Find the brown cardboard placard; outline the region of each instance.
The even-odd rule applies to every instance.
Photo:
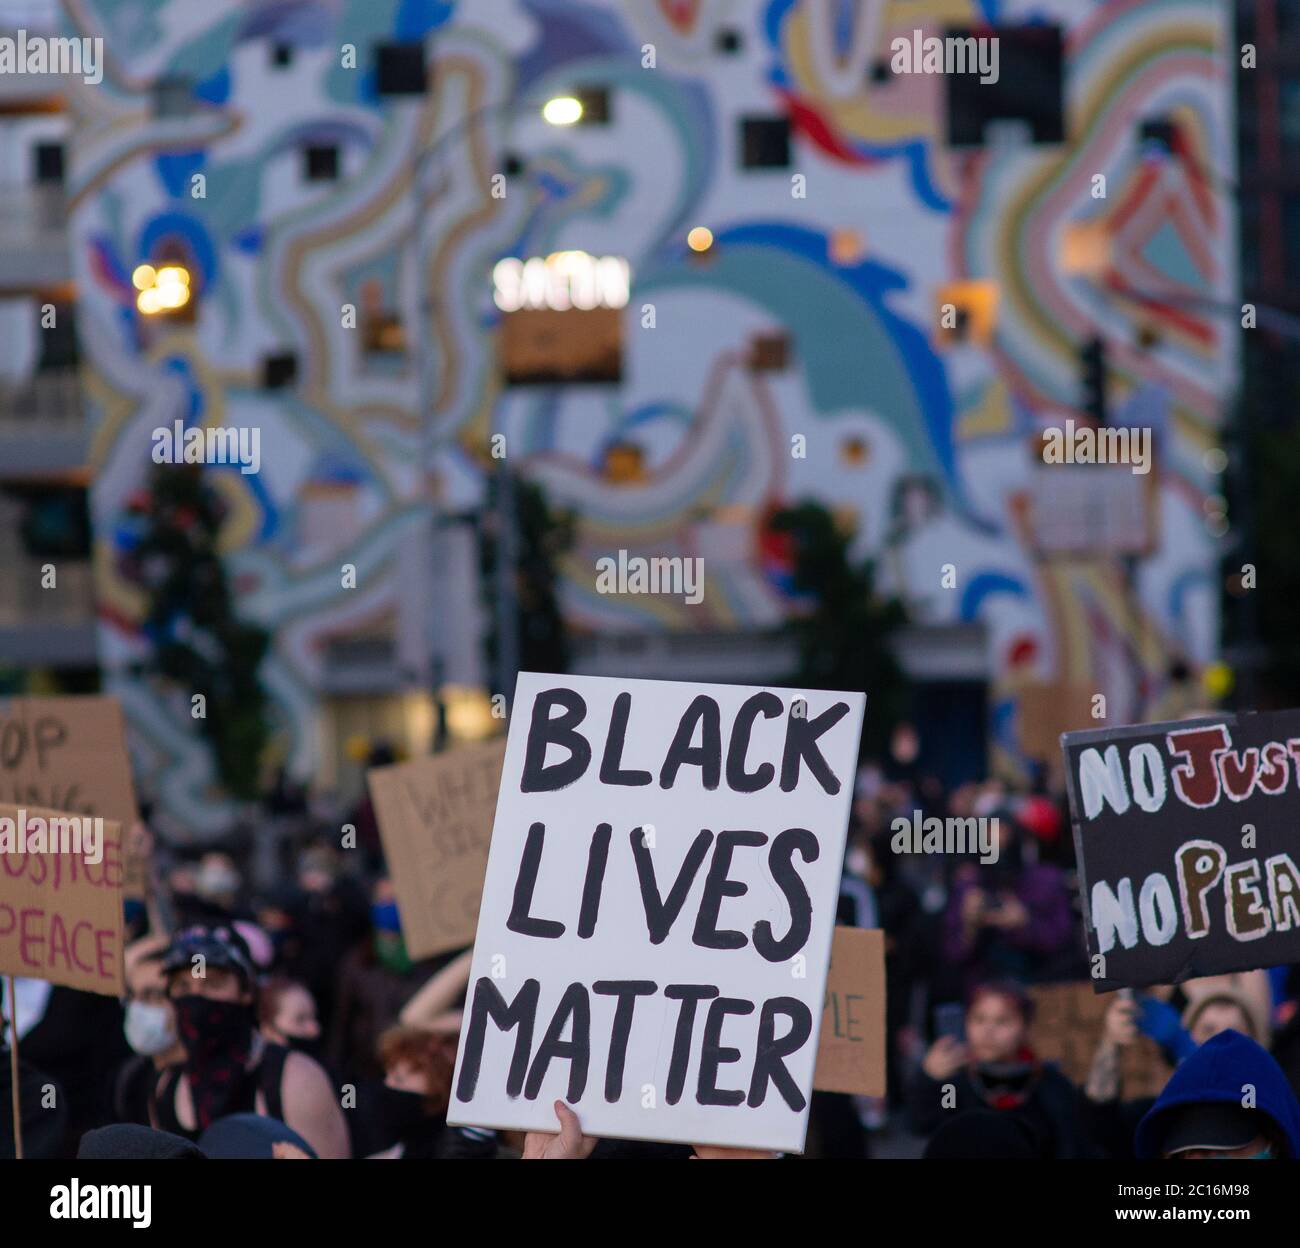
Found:
[[[122,713],[116,697],[89,695],[83,696],[40,696],[0,699],[0,802],[76,814],[97,816],[120,823],[125,832],[139,818]],[[143,897],[148,864],[133,861],[125,864],[127,897]]]
[[[122,828],[118,821],[34,807],[0,804],[0,973],[44,980],[82,990],[117,996],[124,992]],[[87,840],[73,840],[75,824],[82,819],[102,820],[98,853],[89,853]],[[54,846],[66,835],[72,848],[79,845],[82,852],[62,852]],[[44,848],[35,851],[32,836],[44,834]],[[27,847],[29,852],[15,852],[15,846]]]
[[[412,958],[419,959],[473,944],[505,751],[504,737],[404,763],[370,770],[367,778],[395,891],[407,950]]]
[[[839,926],[834,929],[829,972],[814,1075],[815,1090],[885,1096],[886,1037],[885,1033],[886,991],[883,931]]]
[[[1033,985],[1028,992],[1034,1004],[1034,1019],[1030,1034],[1030,1044],[1039,1059],[1056,1063],[1065,1075],[1078,1085],[1085,1084],[1103,1030],[1106,1011],[1115,999],[1113,994],[1096,994],[1090,982]],[[1146,1036],[1139,1036],[1136,1042],[1125,1047],[1121,1060],[1121,1086],[1125,1099],[1159,1095],[1171,1072],[1155,1042]]]

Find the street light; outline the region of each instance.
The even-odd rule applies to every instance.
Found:
[[[517,563],[516,536],[516,502],[513,474],[502,465],[495,506],[498,531],[496,581],[497,669],[496,682],[500,691],[509,698],[513,692],[512,680],[519,668],[520,626],[514,580]],[[556,95],[544,101],[509,99],[488,103],[465,114],[412,160],[411,189],[419,222],[424,220],[422,183],[425,170],[465,137],[475,124],[495,115],[516,111],[527,112],[537,107],[544,122],[555,127],[569,127],[582,119],[586,106],[574,95]],[[432,410],[432,373],[428,360],[419,368],[420,416],[424,426],[423,460],[426,467],[431,462],[434,443],[434,424]],[[430,498],[436,551],[438,516],[436,499]],[[441,676],[435,671],[432,678],[436,689],[441,689]],[[426,315],[430,314],[431,304],[426,291],[424,304]]]

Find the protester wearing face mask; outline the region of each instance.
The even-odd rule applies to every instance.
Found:
[[[929,1137],[954,1114],[977,1108],[1016,1113],[1036,1138],[1038,1155],[1064,1160],[1098,1155],[1087,1133],[1077,1088],[1053,1065],[1038,1061],[1027,1040],[1033,1007],[1026,993],[1013,982],[995,982],[977,987],[970,996],[965,1019],[966,1040],[943,1036],[934,1043],[908,1086],[906,1097],[911,1130]]]
[[[1154,1096],[1125,1096],[1123,1069],[1125,1052],[1144,1036],[1155,1042],[1168,1065],[1175,1067],[1220,1032],[1233,1029],[1267,1047],[1271,1037],[1266,990],[1261,972],[1187,980],[1177,991],[1167,988],[1137,993],[1122,991],[1116,994],[1106,1012],[1103,1028],[1085,1083],[1085,1104],[1090,1130],[1110,1157],[1130,1159],[1136,1125],[1154,1104]],[[1181,995],[1188,1001],[1181,1015],[1170,999]]]
[[[147,1126],[150,1122],[150,1099],[159,1074],[164,1068],[184,1060],[184,1049],[177,1034],[174,1010],[167,994],[167,979],[162,968],[163,957],[169,943],[166,937],[150,936],[133,943],[124,952],[126,999],[124,1034],[134,1054],[119,1069],[113,1081],[111,1115],[113,1121]]]
[[[223,927],[187,929],[172,940],[163,963],[185,1060],[164,1070],[155,1089],[152,1125],[195,1140],[213,1122],[233,1113],[255,1113],[281,1120],[305,1138],[322,1158],[346,1157],[350,1153],[346,1126],[333,1085],[320,1065],[307,1056],[267,1042],[256,1030],[256,980],[249,956],[232,929]]]
[[[1134,1150],[1139,1159],[1159,1158],[1177,1160],[1229,1159],[1294,1159],[1300,1155],[1300,1106],[1278,1064],[1259,1044],[1236,1031],[1226,1030],[1208,1039],[1178,1067],[1154,1105],[1141,1121],[1135,1134]],[[1254,1108],[1243,1108],[1243,1087],[1254,1091]]]
[[[276,976],[262,983],[259,994],[259,1022],[261,1034],[269,1042],[302,1053],[319,1060],[322,1031],[313,997],[304,985],[286,977]]]
[[[445,1117],[449,1099],[455,1059],[455,1040],[417,1028],[399,1025],[386,1031],[380,1039],[379,1055],[385,1070],[384,1081],[362,1089],[357,1106],[365,1123],[364,1131],[366,1155],[386,1159],[430,1159],[443,1156],[441,1146],[446,1130]]]

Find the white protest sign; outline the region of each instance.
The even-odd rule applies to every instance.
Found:
[[[454,1124],[555,1131],[555,1100],[569,1102],[589,1135],[800,1151],[803,1147],[865,696],[845,693],[523,673],[518,680],[494,825],[448,1120]]]

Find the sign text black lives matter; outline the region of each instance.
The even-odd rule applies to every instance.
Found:
[[[555,1100],[568,1101],[588,1135],[802,1150],[865,698],[860,694],[524,674],[518,680],[494,825],[448,1121],[502,1128],[556,1130]]]

